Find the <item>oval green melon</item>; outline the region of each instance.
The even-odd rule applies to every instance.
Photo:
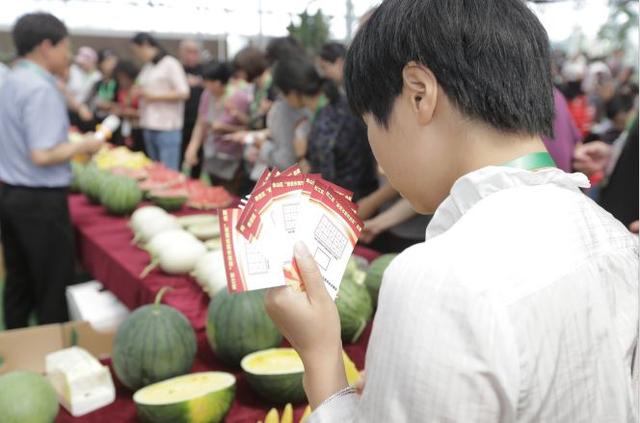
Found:
[[[150,385],[137,391],[133,397],[139,417],[143,422],[152,423],[221,423],[231,407],[235,394],[236,381],[233,375],[223,372],[200,372],[177,377]]]
[[[80,184],[81,190],[92,204],[100,204],[100,197],[103,174],[95,165],[88,165],[82,173]]]
[[[13,371],[0,377],[0,421],[4,423],[52,423],[58,414],[59,408],[57,397],[53,388],[47,379],[37,373],[26,371]]]
[[[143,199],[143,195],[136,182],[129,178],[121,176],[108,176],[103,179],[101,190],[101,202],[109,214],[124,215],[129,214],[134,211],[137,206]]]
[[[167,288],[165,287],[158,293],[154,304],[141,307],[134,311],[119,327],[115,337],[112,358],[114,370],[120,381],[130,389],[138,389],[144,386],[176,376],[186,374],[191,368],[195,357],[197,346],[194,331],[186,317],[172,307],[160,304],[160,300]]]
[[[218,222],[215,223],[202,223],[189,226],[187,230],[199,239],[205,241],[215,238],[220,238],[220,228]]]
[[[180,210],[187,201],[189,197],[185,194],[176,194],[176,195],[169,193],[157,192],[151,191],[148,196],[151,202],[157,206],[162,208],[167,211],[176,211]]]
[[[296,351],[291,348],[273,348],[249,354],[242,359],[241,366],[246,375],[247,382],[256,393],[275,404],[296,403],[306,401],[306,396],[303,386],[304,367],[302,361]]]
[[[353,343],[357,341],[371,319],[373,312],[372,302],[364,283],[365,274],[354,265],[348,267],[343,277],[336,300],[336,305],[338,309],[341,325],[341,336],[344,343]]]
[[[72,181],[70,187],[70,191],[76,193],[81,192],[81,184],[80,186],[82,174],[85,168],[85,166],[79,163],[73,161],[71,162],[72,174]]]
[[[398,254],[385,254],[374,260],[369,267],[365,280],[365,284],[372,300],[374,308],[376,308],[380,288],[384,272],[391,262]]]
[[[253,352],[278,346],[282,342],[282,337],[266,312],[264,306],[264,291],[252,291],[241,293],[229,294],[227,290],[221,290],[214,296],[209,305],[206,331],[209,344],[216,355],[227,364],[237,366],[245,355]]]
[[[183,216],[177,218],[179,224],[185,229],[191,226],[202,224],[218,224],[218,216],[212,212],[208,214],[199,214]]]

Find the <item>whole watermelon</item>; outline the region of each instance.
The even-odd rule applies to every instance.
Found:
[[[81,174],[80,185],[81,190],[92,204],[100,204],[100,197],[103,174],[104,173],[94,165],[88,165]]]
[[[373,312],[372,302],[368,292],[364,284],[365,273],[358,268],[352,258],[342,279],[336,302],[341,324],[341,335],[344,343],[353,343],[357,341],[371,319]]]
[[[135,390],[147,385],[190,372],[195,356],[197,347],[194,331],[186,317],[172,307],[160,304],[161,299],[167,288],[165,287],[157,294],[155,303],[137,309],[123,322],[116,333],[112,358],[114,370],[120,381],[129,388]]]
[[[116,215],[124,215],[129,214],[134,211],[138,204],[142,201],[143,195],[136,182],[128,177],[112,175],[104,178],[102,182],[100,198],[103,205],[106,209],[108,213]]]
[[[71,162],[72,174],[72,181],[70,187],[70,191],[76,193],[81,192],[81,186],[80,186],[82,174],[84,170],[85,166],[79,163],[75,162]]]
[[[52,423],[58,414],[59,408],[57,397],[53,388],[47,379],[37,373],[26,371],[13,371],[0,377],[0,421],[4,423]]]
[[[153,204],[167,211],[179,211],[188,200],[188,193],[183,190],[179,189],[177,190],[156,190],[150,191],[147,195]]]
[[[391,262],[398,254],[385,254],[374,260],[369,267],[365,280],[365,284],[372,300],[375,309],[377,306],[378,295],[384,272]]]
[[[264,291],[252,291],[230,294],[225,290],[221,290],[214,296],[209,305],[206,332],[209,343],[213,351],[221,360],[230,365],[237,366],[244,356],[253,352],[278,346],[282,342],[282,337],[266,312],[264,306]]]

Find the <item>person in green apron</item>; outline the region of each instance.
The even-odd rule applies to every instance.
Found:
[[[327,291],[312,252],[299,242],[293,255],[303,279],[304,290],[282,287],[269,289],[265,295],[265,309],[304,363],[304,388],[313,411],[307,422],[452,422],[501,423],[632,422],[637,420],[638,366],[633,364],[638,344],[638,240],[626,227],[580,191],[590,184],[584,173],[567,173],[556,167],[540,136],[551,135],[554,115],[549,36],[535,14],[522,0],[384,0],[357,32],[345,60],[345,89],[352,108],[365,121],[373,153],[391,184],[419,214],[435,213],[425,232],[425,241],[401,252],[385,269],[372,272],[369,283],[380,283],[376,313],[367,346],[366,377],[358,390],[347,383],[342,356],[341,315]],[[353,294],[341,290],[337,298],[349,303]]]
[[[97,124],[103,121],[111,112],[117,100],[116,96],[118,89],[116,80],[114,76],[114,71],[118,63],[118,57],[114,52],[108,49],[103,49],[98,52],[98,68],[102,76],[101,78],[93,87],[87,103],[94,116],[95,123]],[[123,139],[119,128],[111,137],[110,142],[114,144],[123,144]]]

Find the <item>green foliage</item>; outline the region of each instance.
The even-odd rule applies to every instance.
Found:
[[[299,14],[300,22],[298,26],[292,23],[287,27],[289,34],[300,41],[309,54],[315,54],[320,48],[329,38],[329,25],[330,17],[323,14],[322,10],[319,9],[314,15],[309,14],[306,10]]]
[[[637,5],[637,1],[633,0],[610,0],[610,12],[608,20],[601,28],[598,34],[599,38],[609,41],[614,49],[627,47],[629,31],[637,25],[638,20]]]

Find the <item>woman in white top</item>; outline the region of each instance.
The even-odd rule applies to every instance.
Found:
[[[180,162],[181,134],[184,118],[184,104],[189,96],[189,87],[186,75],[179,61],[165,52],[154,37],[147,33],[138,33],[131,41],[134,55],[145,64],[138,77],[137,82],[140,98],[140,125],[144,130],[145,149],[150,158],[163,163],[170,168],[179,170]]]
[[[393,187],[421,214],[436,211],[426,231],[426,241],[404,250],[390,265],[384,275],[366,359],[366,379],[361,395],[348,386],[342,361],[339,317],[312,256],[303,245],[296,245],[296,259],[307,292],[297,292],[288,287],[270,289],[266,299],[267,311],[301,357],[305,368],[304,385],[313,412],[308,422],[413,422],[506,423],[635,422],[637,417],[632,362],[638,336],[638,242],[628,229],[579,191],[589,183],[584,174],[568,174],[556,168],[539,135],[551,133],[554,111],[548,36],[536,17],[521,0],[385,0],[358,32],[345,59],[345,88],[352,106],[366,121],[372,150]]]

